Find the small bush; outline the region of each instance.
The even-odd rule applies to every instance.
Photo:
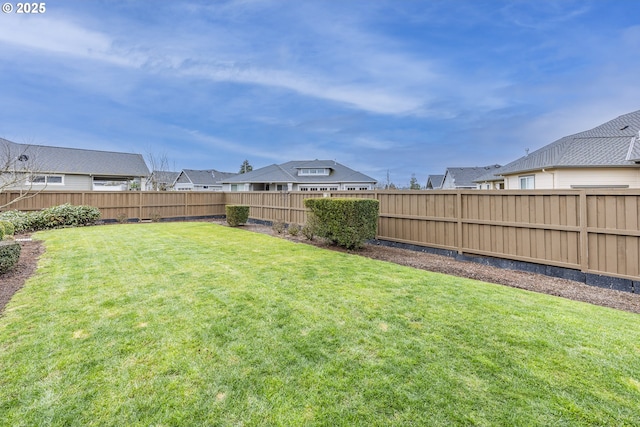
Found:
[[[15,228],[13,224],[11,222],[3,220],[0,220],[0,225],[4,227],[4,234],[7,236],[13,236],[15,232]]]
[[[310,210],[317,220],[316,232],[318,236],[326,238],[335,244],[350,249],[360,249],[366,240],[375,238],[377,230],[379,203],[376,199],[344,198],[318,198],[318,199],[304,199],[305,206]]]
[[[150,214],[150,220],[153,222],[160,222],[160,221],[162,217],[160,213],[161,212],[155,211]]]
[[[128,222],[128,215],[125,213],[120,213],[116,216],[116,220],[121,224],[124,224]]]
[[[238,226],[247,222],[249,217],[249,206],[243,205],[226,205],[225,209],[226,215],[226,219],[228,224],[233,227]]]
[[[20,244],[16,242],[12,241],[0,241],[0,274],[4,273],[8,271],[14,267],[18,262],[20,254],[21,248]]]
[[[1,242],[4,238],[5,234],[5,228],[3,222],[0,222],[0,240]]]
[[[277,220],[273,222],[272,226],[272,230],[277,234],[284,234],[286,230],[286,225],[284,221],[282,220]]]
[[[81,226],[94,224],[100,217],[100,212],[97,208],[89,206],[75,206],[68,204],[64,204],[33,212],[29,212],[11,211],[0,214],[0,220],[5,220],[11,222],[14,227],[14,232],[34,231],[53,228]]]
[[[32,215],[29,213],[16,210],[13,210],[0,213],[0,220],[9,221],[14,227],[14,232],[19,233],[28,230],[31,221],[30,219]]]
[[[300,234],[301,228],[299,224],[293,223],[294,224],[290,224],[287,231],[292,236],[297,236]]]
[[[307,212],[307,222],[302,226],[301,231],[302,233],[308,240],[313,241],[316,235],[317,225],[317,220],[312,212]]]

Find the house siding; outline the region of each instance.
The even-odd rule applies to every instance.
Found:
[[[613,188],[617,187],[640,188],[640,166],[637,168],[591,168],[569,169],[555,169],[505,176],[505,189],[520,189],[520,182],[519,178],[523,176],[535,176],[535,189],[569,189],[578,187],[605,187],[609,186]]]
[[[50,175],[63,175],[63,184],[51,184],[46,186],[46,191],[89,191],[93,190],[93,181],[92,177],[84,175],[76,175],[51,173]],[[42,185],[35,184],[32,186],[26,185],[15,186],[11,189],[22,190],[26,190],[30,189],[37,190],[42,189]]]

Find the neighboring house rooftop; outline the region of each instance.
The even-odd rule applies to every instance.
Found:
[[[340,182],[344,183],[353,182],[367,182],[375,184],[376,180],[364,174],[360,173],[332,160],[313,160],[309,161],[292,161],[278,165],[274,164],[242,174],[238,174],[230,178],[224,179],[223,183],[309,183],[332,182]],[[330,169],[329,175],[302,175],[298,173],[302,169]]]
[[[181,172],[169,171],[161,171],[155,170],[157,171],[153,171],[151,175],[159,182],[166,183],[171,183],[177,178],[180,173]]]
[[[429,175],[427,181],[426,188],[429,189],[440,189],[442,185],[445,175]]]
[[[488,182],[503,181],[504,179],[500,174],[502,167],[499,165],[494,165],[493,167],[489,167],[488,171],[477,177],[474,181],[475,183]]]
[[[149,170],[141,154],[70,148],[16,143],[0,137],[0,150],[6,148],[12,152],[19,153],[27,157],[37,171],[45,173],[76,174],[91,175],[95,177],[140,177],[149,175]]]
[[[500,171],[501,175],[527,172],[549,168],[586,167],[623,167],[636,166],[640,161],[640,110],[623,115],[590,130],[564,137],[506,165]]]
[[[233,176],[237,175],[236,173],[222,172],[212,169],[202,170],[198,170],[184,169],[178,174],[183,176],[194,185],[200,185],[207,186],[220,185],[222,181]],[[178,178],[176,176],[176,181]]]
[[[495,173],[501,166],[497,164],[480,167],[453,167],[447,168],[443,182],[451,180],[453,188],[477,188],[475,181],[480,177],[489,174]]]

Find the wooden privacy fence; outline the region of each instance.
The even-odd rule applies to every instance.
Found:
[[[113,220],[123,217],[127,218],[148,219],[155,217],[166,218],[182,218],[215,216],[225,214],[225,207],[224,194],[220,192],[122,192],[118,191],[114,192],[91,191],[87,192],[60,192],[51,191],[38,193],[33,197],[23,199],[6,208],[27,211],[32,211],[67,203],[75,205],[90,205],[100,209],[102,219]],[[0,193],[0,205],[14,199],[19,196],[20,192],[10,193]]]
[[[158,216],[163,218],[200,217],[223,215],[225,204],[249,204],[251,219],[303,224],[306,220],[304,198],[329,196],[374,198],[380,201],[378,239],[456,251],[461,254],[481,255],[574,269],[588,273],[605,275],[640,281],[640,190],[591,190],[409,191],[371,191],[319,193],[311,192],[278,193],[274,192],[60,192],[46,192],[12,205],[11,209],[34,210],[64,203],[93,205],[100,209],[104,219],[116,219],[120,215],[142,219]],[[0,193],[0,204],[11,197],[11,193]]]

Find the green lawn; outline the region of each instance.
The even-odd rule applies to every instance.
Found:
[[[36,235],[48,247],[35,276],[17,293],[0,318],[0,425],[13,426],[162,426],[193,425],[247,426],[270,425],[294,426],[461,425],[546,426],[582,425],[631,426],[640,423],[640,316],[633,314],[491,284],[432,273],[294,243],[276,238],[202,222],[103,226],[42,232]]]

